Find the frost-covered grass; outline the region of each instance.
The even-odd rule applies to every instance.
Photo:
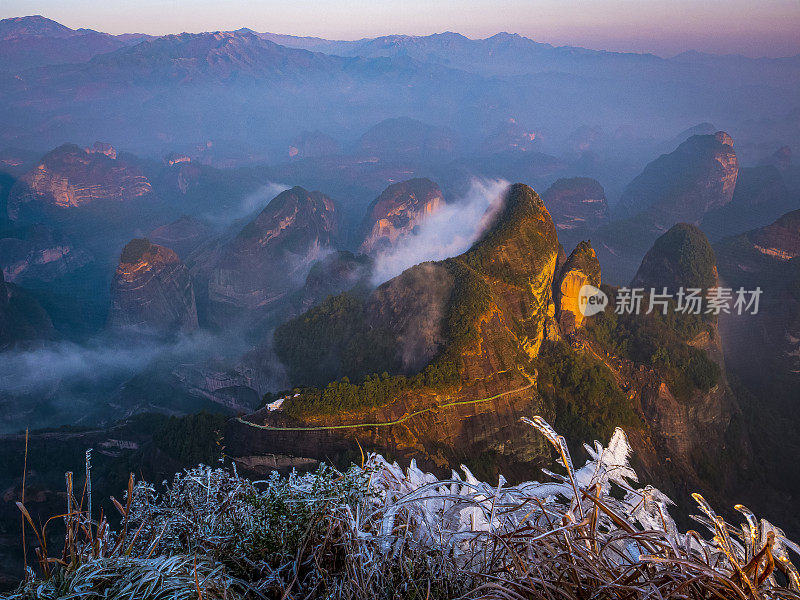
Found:
[[[537,599],[707,598],[742,599],[800,598],[800,579],[787,552],[800,552],[777,528],[737,505],[744,522],[735,526],[725,522],[696,494],[705,536],[695,531],[679,532],[668,511],[672,501],[653,487],[638,488],[636,474],[629,465],[630,447],[623,431],[617,428],[608,445],[585,446],[590,459],[576,470],[564,441],[540,417],[525,421],[545,435],[562,457],[563,474],[546,473],[550,481],[507,486],[502,477],[495,485],[479,481],[465,468],[443,481],[418,469],[414,463],[405,471],[375,454],[343,473],[326,466],[310,474],[249,481],[232,470],[202,466],[178,474],[162,494],[149,484],[130,482],[124,504],[116,503],[123,525],[113,533],[104,518],[92,522],[69,491],[66,550],[60,558],[47,560],[46,548],[41,548],[39,569],[10,598],[154,599],[159,598],[263,598],[422,599],[481,598],[502,600]]]

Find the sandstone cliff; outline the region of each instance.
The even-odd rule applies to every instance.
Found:
[[[195,330],[198,326],[194,292],[188,269],[171,249],[156,245],[145,239],[134,239],[124,247],[111,287],[111,305],[108,318],[109,328],[138,330],[158,334],[170,334]]]
[[[432,408],[446,398],[468,402],[460,407],[429,413],[395,428],[376,430],[358,438],[370,447],[383,447],[440,467],[466,456],[486,456],[487,464],[502,464],[511,469],[543,459],[545,447],[519,423],[519,415],[543,409],[532,392],[533,383],[525,367],[537,356],[548,329],[555,326],[551,287],[559,249],[554,225],[538,195],[525,185],[514,185],[508,191],[503,206],[482,238],[467,253],[442,262],[418,264],[365,296],[349,294],[333,297],[276,331],[276,351],[288,363],[291,379],[321,384],[346,374],[356,379],[386,370],[388,379],[368,379],[363,392],[372,395],[387,386],[394,390],[383,404],[325,413],[324,423],[395,419],[415,410]],[[269,434],[260,441],[246,430],[230,434],[240,452],[282,447],[284,451],[315,457],[314,447],[345,451],[352,443],[352,436],[318,434],[298,436],[290,433]],[[495,401],[471,405],[470,400],[500,394]],[[407,374],[409,379],[392,379],[392,374]],[[286,418],[273,413],[272,423]],[[410,389],[403,381],[417,381]]]
[[[281,411],[253,413],[247,419],[262,426],[316,426],[401,421],[388,427],[306,431],[260,430],[232,422],[225,440],[233,456],[248,456],[266,452],[314,458],[335,456],[352,457],[358,446],[385,450],[435,468],[445,468],[460,461],[491,475],[499,469],[513,477],[549,462],[549,452],[519,425],[519,416],[541,413],[581,440],[605,435],[618,424],[626,427],[650,479],[671,489],[688,485],[708,491],[705,467],[715,450],[739,444],[746,463],[747,445],[730,432],[737,410],[721,372],[717,338],[712,328],[701,322],[683,326],[657,318],[618,320],[611,310],[607,321],[593,316],[566,344],[560,340],[553,294],[561,302],[560,284],[573,275],[600,284],[600,267],[589,243],[582,244],[562,263],[556,229],[541,199],[526,185],[511,186],[502,207],[480,240],[464,254],[444,261],[417,265],[370,293],[351,293],[333,297],[277,330],[274,344],[294,383],[318,385],[285,402]],[[660,450],[674,462],[664,465],[655,458]],[[729,470],[719,476],[728,482]]]
[[[464,370],[468,378],[480,378],[512,366],[518,354],[534,357],[544,337],[548,320],[554,316],[551,287],[559,247],[553,223],[539,197],[528,186],[516,185],[509,188],[503,208],[485,234],[469,251],[453,259],[418,265],[382,285],[364,299],[351,295],[330,299],[319,307],[280,328],[276,337],[277,347],[295,367],[314,370],[316,365],[331,365],[330,360],[321,360],[320,349],[328,346],[344,359],[333,360],[334,370],[325,369],[315,377],[314,382],[346,375],[359,378],[373,371],[415,373],[444,351]],[[317,324],[331,320],[331,329],[316,331]],[[492,343],[479,343],[490,338]]]
[[[35,168],[24,175],[12,190],[8,202],[8,213],[11,220],[28,222],[44,215],[58,214],[63,211],[84,207],[102,201],[125,203],[149,193],[152,189],[149,181],[137,166],[124,159],[117,158],[114,151],[101,145],[90,150],[70,144],[66,144],[46,154]]]
[[[616,209],[621,218],[602,228],[595,237],[595,246],[604,269],[605,279],[619,285],[627,283],[635,273],[643,256],[659,235],[681,222],[699,225],[707,214],[727,209],[733,198],[739,172],[738,160],[733,147],[733,141],[727,133],[721,131],[711,135],[696,135],[689,138],[671,153],[663,155],[650,163],[626,188]]]
[[[335,245],[339,233],[338,214],[332,200],[319,192],[309,192],[298,186],[276,196],[253,221],[248,224],[232,239],[212,250],[210,255],[197,258],[197,267],[200,282],[206,277],[210,320],[221,323],[245,311],[267,309],[301,286],[311,265]]]
[[[14,237],[0,238],[0,266],[7,281],[23,285],[36,282],[49,282],[65,276],[88,264],[92,260],[89,254],[73,245],[63,236],[51,228],[44,225],[37,224],[14,232]]]
[[[736,390],[750,430],[761,475],[753,484],[748,505],[760,503],[797,526],[796,508],[800,490],[800,464],[787,458],[800,452],[796,434],[800,425],[797,410],[800,386],[800,210],[794,210],[771,224],[719,242],[714,247],[718,260],[719,275],[723,285],[735,291],[742,287],[745,291],[761,290],[756,315],[752,308],[740,316],[737,311],[720,315],[720,326],[727,370],[735,376]]]
[[[745,426],[741,400],[732,388],[727,375],[724,328],[720,327],[718,317],[703,304],[698,313],[678,311],[677,293],[680,288],[700,288],[704,292],[709,288],[726,284],[719,280],[714,252],[704,234],[695,225],[677,224],[657,239],[645,256],[631,284],[646,290],[639,309],[630,314],[615,312],[618,289],[603,286],[610,299],[610,309],[586,320],[585,347],[603,360],[646,425],[642,431],[634,434],[634,445],[639,452],[643,473],[686,498],[692,489],[704,489],[706,494],[725,500],[727,494],[738,493],[748,484],[755,464],[750,431]],[[650,305],[650,288],[660,294],[665,286],[674,299],[668,306]],[[652,460],[656,456],[668,457],[666,462]]]
[[[762,291],[757,315],[727,315],[723,323],[726,335],[726,354],[732,367],[760,397],[766,390],[772,390],[767,396],[771,402],[795,404],[800,377],[800,209],[783,216],[772,224],[720,242],[715,248],[719,261],[720,276],[727,287]]]
[[[620,199],[620,207],[631,214],[645,213],[654,231],[664,231],[677,222],[698,223],[706,213],[729,203],[732,199],[738,175],[739,165],[730,135],[721,131],[711,135],[700,135],[692,136],[671,153],[664,155],[647,165],[641,174],[631,182]]]
[[[744,167],[739,170],[735,189],[731,202],[706,214],[702,219],[701,226],[704,232],[713,240],[733,235],[737,235],[752,229],[770,224],[776,219],[787,212],[800,207],[800,199],[793,197],[788,190],[780,170],[776,166],[767,165],[756,167]]]
[[[407,181],[391,185],[370,205],[362,227],[364,238],[360,248],[361,253],[371,254],[391,247],[401,239],[411,234],[424,219],[443,207],[444,201],[441,191],[436,184],[427,179],[413,179]]]
[[[584,313],[580,305],[580,291],[586,285],[591,285],[598,288],[601,284],[601,269],[594,250],[589,242],[583,241],[576,247],[567,259],[560,271],[555,282],[555,300],[559,324],[564,333],[569,333],[582,326],[584,319]]]

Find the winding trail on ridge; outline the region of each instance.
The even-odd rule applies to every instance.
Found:
[[[307,431],[336,430],[358,428],[383,427],[400,424],[416,416],[432,411],[450,407],[475,404],[494,400],[504,396],[524,391],[533,387],[537,383],[526,375],[529,381],[527,385],[500,393],[486,398],[446,403],[425,408],[405,415],[395,420],[375,423],[362,423],[342,425],[298,427],[277,427],[266,425],[260,425],[242,419],[237,417],[236,420],[245,425],[256,428],[271,431]]]

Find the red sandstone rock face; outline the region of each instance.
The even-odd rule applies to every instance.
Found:
[[[554,301],[559,324],[563,333],[570,333],[583,324],[584,317],[580,304],[580,292],[584,285],[601,286],[601,269],[594,250],[589,242],[583,241],[574,249],[561,268],[557,267],[554,282]]]
[[[786,214],[769,226],[748,233],[747,237],[753,245],[755,249],[765,255],[774,257],[780,260],[788,260],[800,256],[800,209]]]
[[[749,291],[758,287],[762,290],[758,315],[723,315],[723,321],[726,346],[726,360],[761,393],[763,389],[777,389],[772,395],[797,401],[797,388],[792,386],[800,385],[800,262],[800,209],[783,216],[772,224],[723,241],[715,246],[720,276],[725,286],[735,289],[742,287]]]
[[[391,185],[370,205],[363,226],[365,237],[360,249],[362,253],[369,254],[391,247],[399,240],[411,234],[422,221],[445,205],[441,191],[437,185],[428,179],[412,179],[407,181]]]
[[[319,192],[309,192],[298,186],[280,194],[271,201],[264,210],[231,241],[217,251],[217,258],[213,259],[208,282],[208,296],[213,311],[217,309],[222,313],[233,310],[266,308],[283,297],[290,291],[301,286],[312,263],[322,257],[335,243],[339,233],[338,217],[333,201]]]
[[[519,417],[538,413],[555,420],[557,408],[529,383],[539,375],[526,359],[537,359],[543,338],[559,328],[553,324],[552,277],[560,288],[558,274],[583,273],[592,283],[600,284],[600,267],[590,245],[583,244],[557,269],[559,245],[552,219],[532,190],[524,186],[514,186],[510,194],[516,202],[509,203],[494,227],[466,254],[444,262],[420,264],[375,290],[367,300],[363,315],[370,331],[386,330],[391,339],[401,340],[399,372],[415,372],[450,342],[441,317],[451,309],[457,288],[473,301],[483,294],[479,279],[487,285],[488,303],[476,323],[476,336],[459,349],[462,365],[460,381],[437,398],[435,389],[419,388],[399,393],[384,405],[352,413],[309,416],[307,426],[387,422],[447,401],[467,401],[505,394],[485,402],[447,407],[385,428],[298,432],[254,429],[232,421],[225,436],[231,456],[273,453],[320,459],[341,453],[358,452],[356,441],[365,449],[388,451],[405,460],[413,458],[428,468],[446,468],[468,457],[486,457],[504,473],[517,478],[546,462],[549,450],[519,424]],[[695,391],[690,398],[677,397],[656,369],[607,353],[586,334],[589,325],[576,331],[570,350],[586,360],[605,362],[620,390],[643,420],[642,428],[631,427],[628,432],[649,481],[671,490],[701,490],[706,494],[720,492],[702,482],[695,461],[735,444],[740,468],[750,459],[748,441],[732,432],[731,419],[739,410],[723,375],[719,384],[707,392]],[[299,424],[283,411],[260,411],[247,418],[255,423],[282,426]],[[719,337],[716,332],[688,341],[721,363]],[[728,477],[730,467],[720,466],[721,477]],[[418,358],[418,362],[405,362],[405,357]]]
[[[12,237],[0,239],[0,267],[7,281],[23,285],[33,282],[47,282],[55,280],[76,270],[91,262],[91,256],[84,251],[76,248],[65,238],[57,232],[44,225],[34,225],[18,232]]]
[[[632,214],[645,213],[648,220],[656,231],[665,231],[677,222],[698,223],[706,213],[726,205],[732,200],[739,170],[739,166],[731,136],[721,130],[713,135],[700,135],[692,136],[671,153],[662,156],[650,163],[638,177],[633,180],[621,197],[620,206]]]
[[[146,240],[133,240],[123,251],[121,261],[112,282],[112,301],[108,321],[109,327],[116,329],[134,329],[139,328],[161,334],[192,331],[198,328],[194,291],[188,269],[171,249],[153,244]]]
[[[35,168],[25,174],[12,190],[8,202],[8,215],[13,220],[24,221],[44,211],[77,209],[100,201],[109,201],[117,203],[129,202],[152,191],[151,184],[138,167],[123,159],[111,158],[116,155],[113,148],[101,146],[95,150],[88,151],[71,144],[66,144],[48,153]]]

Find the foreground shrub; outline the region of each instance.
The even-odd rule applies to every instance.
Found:
[[[553,481],[507,486],[502,476],[495,485],[479,481],[465,468],[443,481],[411,465],[406,471],[376,455],[342,473],[324,466],[315,473],[250,481],[229,470],[202,466],[177,475],[162,495],[147,483],[129,484],[125,507],[116,503],[124,519],[121,531],[112,534],[104,519],[92,522],[81,509],[68,511],[68,523],[67,548],[62,559],[40,562],[41,575],[29,578],[11,598],[261,598],[426,599],[479,598],[503,600],[538,599],[763,599],[800,598],[800,578],[787,553],[800,551],[779,529],[737,505],[745,520],[739,527],[726,523],[700,496],[695,494],[702,516],[695,518],[712,533],[710,540],[693,531],[679,532],[668,511],[673,502],[655,487],[636,488],[637,476],[628,463],[631,450],[623,430],[615,430],[608,445],[585,446],[590,458],[580,470],[574,467],[565,441],[540,417],[525,421],[545,435],[560,455],[565,474],[546,473]]]

